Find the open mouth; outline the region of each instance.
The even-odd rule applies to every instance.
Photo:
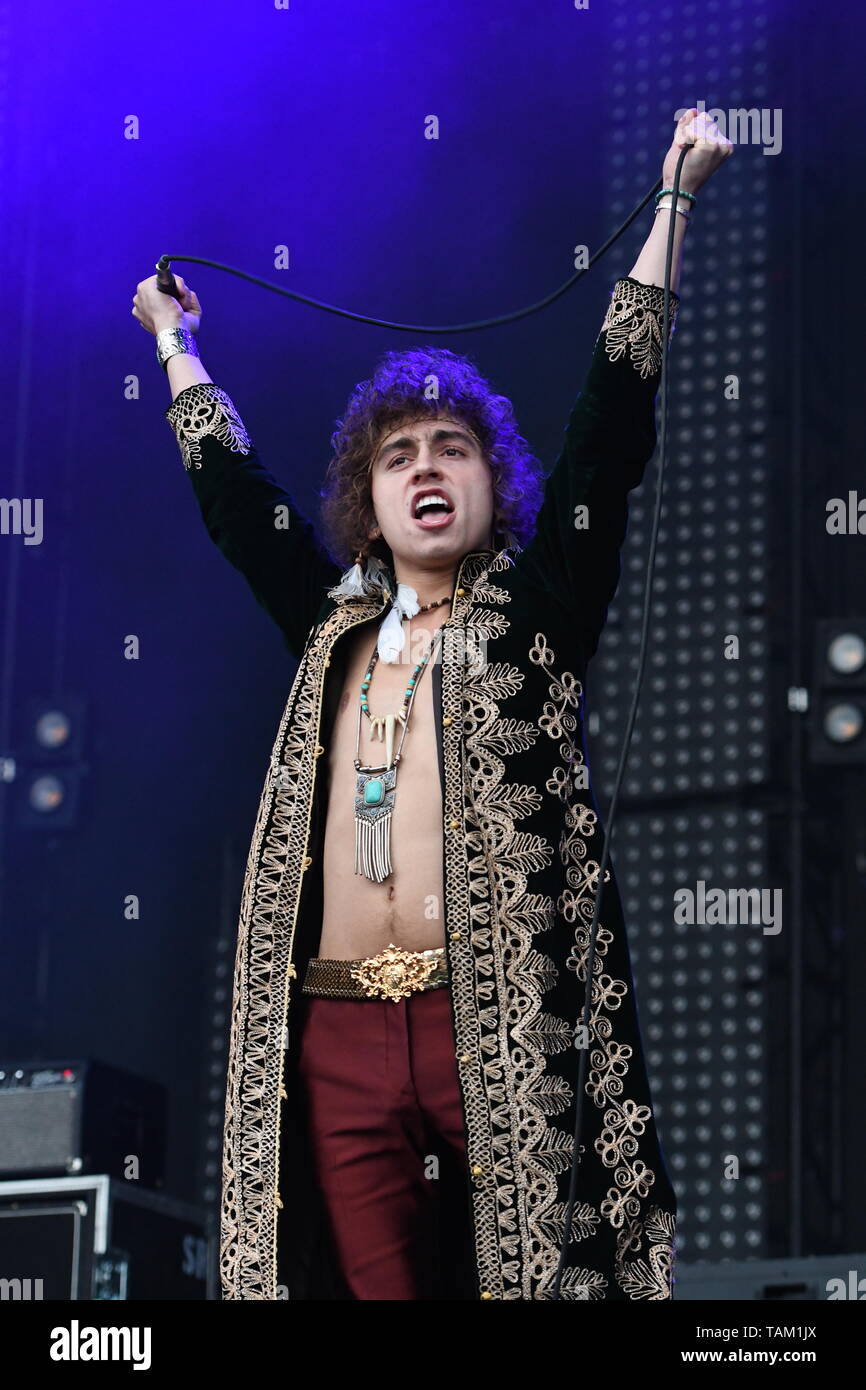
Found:
[[[413,517],[419,525],[427,529],[437,529],[449,525],[455,514],[455,509],[446,496],[442,493],[433,492],[423,495],[417,499],[413,512]]]

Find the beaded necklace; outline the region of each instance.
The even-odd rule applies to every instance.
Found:
[[[382,882],[392,871],[390,851],[390,826],[396,792],[397,767],[408,726],[409,715],[418,685],[442,631],[441,625],[432,640],[423,659],[415,665],[406,687],[400,709],[394,714],[372,716],[367,699],[373,673],[378,660],[378,648],[374,648],[368,668],[361,684],[358,708],[358,722],[354,763],[357,775],[354,803],[355,833],[355,873],[363,875],[375,882]],[[385,743],[385,764],[363,766],[360,760],[360,734],[362,713],[366,715],[372,726],[372,737]],[[450,595],[420,607],[419,614],[451,602]],[[394,753],[394,732],[397,721],[401,727],[400,741]]]

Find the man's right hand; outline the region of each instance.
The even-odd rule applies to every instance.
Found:
[[[132,313],[146,330],[155,336],[162,329],[171,327],[184,328],[196,335],[201,319],[202,309],[195,292],[188,289],[180,275],[173,276],[181,293],[180,301],[160,290],[157,283],[158,278],[154,275],[138,284],[133,301]]]

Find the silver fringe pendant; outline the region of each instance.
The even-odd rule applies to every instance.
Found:
[[[378,738],[385,746],[385,763],[379,767],[362,765],[359,759],[361,721],[366,698],[363,694],[358,709],[355,767],[357,776],[354,803],[355,837],[355,872],[379,884],[392,873],[390,837],[391,821],[396,792],[397,769],[420,674],[428,662],[442,633],[441,627],[433,640],[424,661],[415,667],[407,692],[407,703],[396,715],[370,716],[373,739]],[[395,752],[394,734],[399,723],[401,735]]]
[[[375,882],[382,882],[392,871],[390,851],[390,827],[396,787],[396,765],[386,769],[358,768],[354,806],[355,814],[355,873],[363,875]]]

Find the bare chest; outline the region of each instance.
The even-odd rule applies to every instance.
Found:
[[[378,883],[354,871],[356,756],[363,767],[382,768],[386,761],[385,742],[375,736],[370,719],[361,714],[359,738],[359,698],[377,636],[377,628],[372,623],[358,633],[348,635],[342,683],[327,753],[329,790],[324,852],[324,912],[319,954],[336,959],[356,959],[373,955],[391,943],[413,951],[442,945],[442,896],[443,812],[435,717],[432,661],[427,663],[416,688],[401,749],[401,723],[395,722],[394,752],[401,751],[389,830],[392,871],[384,881]],[[397,715],[418,657],[407,641],[405,661],[375,663],[367,697],[371,716]]]
[[[413,678],[417,655],[409,642],[396,663],[391,664],[378,660],[373,667],[370,683],[365,691],[370,718],[363,712],[359,715],[362,686],[369,672],[377,634],[375,627],[369,626],[349,639],[342,685],[331,737],[328,762],[331,779],[354,777],[354,760],[356,755],[363,766],[382,766],[386,761],[385,729],[372,722],[393,715],[393,749],[395,754],[401,744],[403,725],[397,716],[406,701],[409,682]],[[404,786],[418,776],[434,771],[438,782],[437,748],[434,713],[432,663],[428,662],[416,685],[399,764],[399,782]]]

